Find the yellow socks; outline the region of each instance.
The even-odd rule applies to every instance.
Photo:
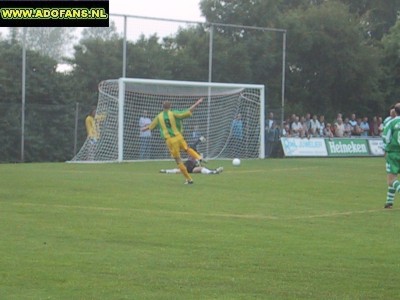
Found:
[[[188,181],[192,181],[192,179],[188,172],[186,167],[183,162],[182,162],[178,164],[178,168],[179,168],[181,172]]]
[[[201,157],[196,151],[191,148],[188,148],[187,150],[187,154],[196,159],[196,160],[200,160],[201,158]]]

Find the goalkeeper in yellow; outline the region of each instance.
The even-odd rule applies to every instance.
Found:
[[[85,125],[87,134],[88,148],[87,160],[94,160],[96,149],[97,141],[99,137],[99,134],[98,125],[95,118],[96,116],[96,108],[93,108],[87,116],[86,115],[85,121]]]
[[[190,148],[182,135],[182,120],[191,116],[194,110],[203,100],[203,98],[199,98],[187,111],[179,111],[171,110],[171,103],[168,101],[163,102],[163,111],[158,114],[149,125],[142,128],[141,131],[152,130],[157,127],[159,127],[161,135],[165,140],[167,146],[172,156],[175,160],[179,169],[186,179],[185,184],[193,184],[193,180],[188,172],[186,167],[182,161],[180,151],[185,151],[190,156],[198,160],[201,160],[201,156],[194,150]]]

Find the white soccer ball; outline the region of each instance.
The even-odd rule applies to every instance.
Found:
[[[239,158],[234,158],[232,162],[233,166],[240,166],[241,161],[240,160]]]

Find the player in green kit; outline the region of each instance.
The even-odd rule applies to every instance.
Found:
[[[395,112],[396,116],[386,121],[386,123],[384,127],[383,138],[384,147],[386,162],[387,182],[388,186],[386,202],[384,208],[392,208],[393,206],[395,193],[400,191],[400,182],[397,177],[400,172],[400,103],[397,103],[394,107]]]
[[[396,117],[396,113],[394,107],[395,109],[395,105],[392,105],[390,108],[389,114],[388,118],[387,116],[383,122],[383,126],[385,127],[388,122],[392,119]]]

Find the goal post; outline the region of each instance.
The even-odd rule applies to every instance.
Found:
[[[114,162],[171,159],[170,154],[158,130],[153,130],[147,137],[142,137],[139,123],[146,115],[151,121],[162,109],[162,103],[169,100],[172,104],[172,110],[187,110],[198,98],[204,98],[203,102],[196,108],[191,117],[183,120],[183,134],[189,145],[195,143],[200,135],[206,138],[205,142],[197,144],[197,149],[206,159],[257,158],[264,158],[265,134],[264,136],[265,92],[264,85],[228,83],[217,83],[144,79],[122,78],[102,81],[99,85],[99,95],[95,120],[99,138],[94,146],[91,140],[87,139],[80,150],[70,162]]]

